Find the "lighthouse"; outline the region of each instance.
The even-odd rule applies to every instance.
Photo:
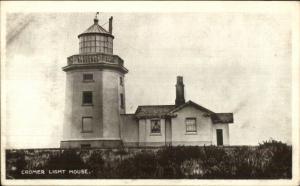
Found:
[[[66,74],[65,112],[64,116],[63,133],[63,139],[61,142],[61,148],[71,148],[116,147],[122,145],[120,124],[121,122],[121,114],[125,114],[125,74],[129,72],[124,66],[124,60],[113,53],[113,17],[109,17],[109,26],[108,31],[99,25],[98,13],[97,13],[91,26],[85,31],[78,35],[79,43],[79,53],[71,56],[67,58],[67,65],[62,69]]]

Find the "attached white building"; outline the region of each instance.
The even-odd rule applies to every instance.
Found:
[[[229,145],[229,123],[233,123],[233,113],[215,113],[191,101],[185,102],[184,99],[184,94],[183,77],[177,77],[177,88],[176,95],[177,105],[155,105],[139,106],[134,115],[123,115],[123,123],[122,127],[123,135],[122,139],[125,146],[151,146],[174,145],[172,146],[181,145],[195,145],[199,146],[206,145]]]

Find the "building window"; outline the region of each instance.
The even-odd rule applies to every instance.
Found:
[[[120,77],[120,85],[123,86],[124,85],[123,78],[124,77]]]
[[[160,120],[156,119],[157,120],[151,120],[151,133],[154,134],[160,134],[161,133],[161,129]]]
[[[124,96],[121,92],[120,97],[120,106],[123,110],[124,106]]]
[[[85,91],[83,92],[82,103],[84,105],[92,105],[93,104],[92,97],[92,92],[90,91]]]
[[[93,74],[83,74],[83,81],[87,82],[88,81],[93,81]]]
[[[82,132],[85,133],[91,133],[92,131],[92,117],[82,117]]]
[[[186,121],[186,132],[189,133],[195,133],[197,132],[196,119],[197,118],[186,118],[185,123]]]

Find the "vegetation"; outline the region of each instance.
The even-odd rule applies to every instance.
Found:
[[[64,150],[21,150],[19,151],[7,150],[6,154],[7,178],[14,178],[19,179],[34,178],[38,179],[45,178],[92,178],[99,179],[103,178],[110,179],[182,179],[186,178],[203,179],[290,179],[292,175],[292,147],[279,141],[271,140],[264,142],[258,146],[252,147],[247,146],[229,147],[203,146],[205,147],[189,146],[167,147],[155,149],[114,149]],[[22,174],[21,171],[26,169],[31,170],[41,169],[46,170],[62,169],[66,170],[64,174],[44,174],[40,175],[28,174]],[[84,174],[69,174],[69,170],[77,170],[80,169],[85,169],[89,171]]]

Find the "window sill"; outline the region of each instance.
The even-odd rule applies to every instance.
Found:
[[[95,106],[92,104],[82,104],[82,106]]]
[[[197,135],[197,132],[186,132],[185,135]]]
[[[96,81],[92,80],[84,80],[81,82],[86,83],[92,83]]]
[[[150,136],[161,136],[161,133],[151,133]]]

